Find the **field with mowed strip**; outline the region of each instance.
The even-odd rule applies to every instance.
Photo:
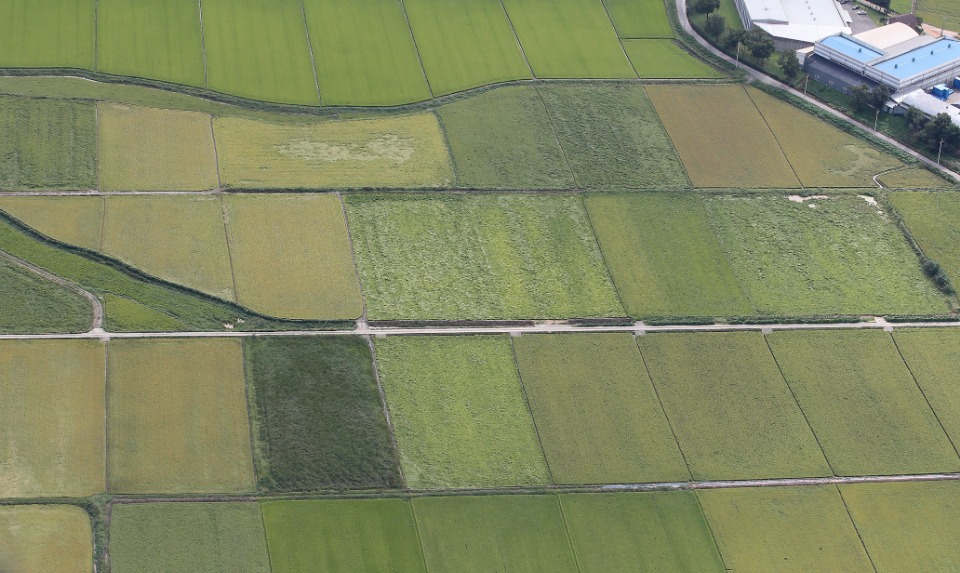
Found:
[[[448,152],[436,116],[431,113],[367,119],[322,121],[310,124],[283,124],[231,117],[214,119],[221,180],[224,187],[247,189],[287,189],[437,187],[447,186],[454,180]]]
[[[23,68],[55,67],[60,68],[92,68],[94,63],[95,15],[95,0],[9,0],[3,4],[3,16],[0,20],[0,67]]]
[[[391,337],[376,341],[377,363],[394,427],[405,481],[410,488],[480,487],[547,484],[550,479],[530,414],[526,406],[508,338],[504,336],[439,337]]]
[[[91,328],[93,311],[88,300],[73,290],[60,285],[25,268],[22,265],[0,257],[0,333],[9,334],[33,334],[47,332],[86,332]]]
[[[580,198],[572,195],[456,195],[446,194],[427,197],[412,195],[352,195],[345,198],[369,320],[426,319],[445,320],[598,317],[623,315]]]
[[[5,134],[0,140],[0,190],[37,189],[91,189],[97,187],[97,167],[96,140],[97,136],[96,109],[91,103],[22,98],[0,97],[0,133]]]
[[[768,336],[769,344],[785,378],[810,424],[834,472],[839,475],[871,475],[950,472],[960,471],[960,458],[900,356],[889,334],[877,331],[780,332]]]
[[[90,520],[86,512],[80,507],[68,505],[0,505],[0,570],[16,573],[91,573],[93,569],[93,539]]]
[[[960,221],[960,196],[950,193],[899,192],[889,194],[891,205],[902,215],[908,231],[927,257],[938,263],[953,282],[960,286]]]
[[[783,378],[761,335],[756,333],[649,334],[638,339],[640,350],[694,480],[749,479],[824,476],[832,473],[809,426]]]
[[[261,512],[258,503],[173,503],[113,504],[110,521],[110,564],[112,573],[130,573],[184,571],[199,573],[226,573],[240,571],[247,573],[271,573]]]
[[[108,481],[110,491],[121,493],[234,493],[254,490],[253,466],[240,340],[173,340],[118,340],[110,343],[108,351],[109,460]]]
[[[238,302],[256,311],[272,316],[299,319],[355,319],[363,314],[363,305],[342,205],[336,194],[318,195],[234,195],[223,198],[224,217],[229,242]]]
[[[960,445],[960,386],[956,382],[957,373],[960,369],[960,331],[934,329],[932,330],[901,330],[894,333],[894,341],[909,370],[954,446]]]
[[[104,383],[104,346],[98,341],[75,340],[35,341],[3,341],[0,345],[0,435],[4,436],[0,446],[0,498],[79,497],[102,493],[104,489]]]
[[[219,184],[210,115],[200,113],[165,110],[115,104],[99,104],[98,111],[99,186],[105,190],[133,191],[140,190],[160,190],[183,191],[216,189]],[[149,133],[151,137],[144,137],[143,133]]]
[[[689,474],[645,369],[635,342],[630,334],[570,334],[566,335],[528,335],[513,340],[520,374],[554,483],[567,484],[632,483],[681,481],[689,479]]]

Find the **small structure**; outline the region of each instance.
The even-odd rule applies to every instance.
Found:
[[[840,33],[850,33],[850,17],[835,0],[736,0],[736,5],[745,28],[759,27],[771,34],[774,38],[777,50],[795,50],[813,45],[816,41],[828,36]]]
[[[960,126],[960,109],[922,90],[917,90],[893,99],[900,105],[896,113],[901,113],[910,108],[914,108],[922,112],[928,116],[933,117],[941,113],[946,113],[955,125]]]

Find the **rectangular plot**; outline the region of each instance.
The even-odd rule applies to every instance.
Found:
[[[409,501],[398,499],[368,499],[364,500],[287,501],[264,503],[262,507],[273,573],[337,573],[345,571],[394,571],[408,573],[421,573],[425,571],[414,519]]]
[[[105,103],[99,105],[99,183],[103,190],[163,190],[184,191],[216,189],[219,185],[212,129],[209,115],[195,112],[173,111]]]
[[[811,331],[772,334],[769,338],[770,345],[785,376],[813,429],[834,471],[839,475],[874,475],[960,471],[960,460],[904,364],[889,334],[876,331]]]
[[[910,371],[954,445],[960,444],[960,387],[957,383],[960,375],[960,331],[949,329],[935,330],[897,330],[893,338]]]
[[[907,168],[896,170],[878,177],[878,179],[885,187],[892,188],[945,189],[953,186],[942,177],[933,173],[932,171],[926,168],[919,167],[917,168]]]
[[[195,573],[270,573],[270,567],[259,504],[254,503],[148,503],[144,504],[114,504],[110,522],[110,565],[113,573],[129,573],[183,571]]]
[[[697,493],[728,570],[746,573],[808,573],[812,571],[842,571],[846,573],[870,573],[874,570],[835,486],[808,487],[732,489],[701,491]]]
[[[109,383],[109,468],[109,490],[120,493],[166,493],[247,492],[254,488],[252,463],[240,341],[227,339],[211,340],[166,339],[162,340],[119,340],[110,343],[108,355]]]
[[[67,244],[94,250],[100,249],[100,230],[103,211],[103,197],[71,197],[67,196],[49,197],[23,197],[9,196],[0,198],[0,209],[35,230],[49,237]]]
[[[800,183],[769,128],[742,86],[737,85],[723,86],[662,85],[647,87],[647,91],[681,159],[691,181],[696,187],[783,188],[800,187]]]
[[[93,69],[94,65],[95,11],[95,0],[6,0],[3,7],[4,13],[0,21],[0,68],[38,68],[47,67]]]
[[[810,429],[782,377],[761,335],[752,333],[650,334],[638,339],[644,359],[694,479],[756,479],[830,475],[830,469]]]
[[[488,84],[531,77],[531,72],[499,0],[476,0],[468,2],[453,0],[406,0],[404,4],[433,93],[438,96]]]
[[[16,573],[93,573],[93,535],[89,516],[81,507],[68,505],[16,505],[10,506],[0,506],[0,570]]]
[[[636,78],[635,74],[620,45],[616,32],[600,0],[504,0],[503,3],[510,18],[535,76],[541,78]]]
[[[461,187],[484,189],[566,189],[575,187],[573,179],[555,134],[545,107],[535,88],[523,86],[509,86],[441,106],[438,110],[450,147]]]
[[[620,38],[674,38],[674,32],[662,0],[603,0]]]
[[[681,79],[686,78],[716,78],[723,77],[722,73],[716,70],[683,49],[672,40],[662,39],[652,40],[627,40],[623,41],[624,48],[639,77],[644,79],[649,78]]]
[[[409,487],[480,487],[545,484],[549,478],[533,423],[524,401],[508,338],[499,336],[468,336],[464,337],[391,337],[377,341],[377,363],[394,426],[404,477]]]
[[[571,547],[564,530],[563,520],[556,496],[533,496],[430,497],[413,499],[413,507],[422,540],[426,566],[429,571],[456,571],[460,573],[478,573],[492,571],[510,571],[514,573],[570,573],[578,571]]]
[[[280,491],[305,491],[339,487],[397,487],[401,485],[397,457],[382,406],[373,368],[371,352],[366,339],[358,337],[273,337],[247,340],[245,348],[248,381],[255,390],[258,432],[261,442],[258,477],[261,486]]]
[[[403,9],[403,4],[398,0],[305,0],[304,7],[309,28],[321,98],[324,105],[393,105],[430,99],[431,95]]]
[[[337,195],[233,195],[223,198],[234,270],[238,302],[258,312],[277,317],[324,320],[355,319],[363,313],[363,305],[342,206]]]
[[[690,492],[571,494],[561,495],[560,500],[566,524],[581,573],[607,573],[613,571],[655,571],[659,573],[682,573],[695,571],[702,573],[723,573],[725,569],[694,493]]]
[[[204,0],[203,5],[203,21],[207,68],[207,87],[213,90],[250,99],[292,104],[319,105],[319,99],[300,0]]]
[[[347,204],[361,278],[364,285],[369,319],[437,319],[442,320],[595,317],[623,314],[601,257],[579,196],[485,195],[398,196],[347,196]]]
[[[882,573],[900,571],[952,571],[960,561],[960,531],[956,526],[960,518],[960,482],[867,484],[843,485],[840,489],[858,531],[878,571]]]
[[[725,254],[740,284],[759,314],[778,316],[920,314],[944,313],[947,301],[923,273],[916,257],[893,222],[876,204],[859,197],[841,196],[803,199],[778,196],[711,196],[703,198]]]
[[[540,90],[556,130],[556,134],[573,171],[577,185],[584,188],[663,188],[686,187],[690,185],[683,172],[683,167],[643,87],[638,85],[626,86],[595,87],[545,87]]]
[[[770,95],[755,89],[749,89],[748,93],[776,137],[776,138],[804,187],[870,187],[874,174],[902,166],[901,162],[864,141]]]
[[[955,284],[960,285],[960,218],[960,197],[951,193],[900,192],[890,194],[891,203],[902,216],[909,232],[926,256],[938,263]]]
[[[60,340],[56,341],[4,341],[0,353],[0,435],[5,436],[0,443],[0,497],[50,497],[63,496],[80,497],[104,492],[104,347],[99,341]]]
[[[645,369],[632,334],[569,334],[565,335],[532,335],[516,338],[514,344],[522,381],[554,481],[565,484],[632,483],[679,481],[689,479],[689,474]]]
[[[200,196],[178,196],[110,196],[105,199],[102,251],[151,275],[228,300],[235,300],[234,288],[219,198]]]
[[[98,29],[97,70],[107,73],[153,79],[201,87],[205,87],[205,76],[201,35],[200,3],[193,0],[98,0],[97,23]]]
[[[221,180],[224,187],[249,189],[405,188],[449,186],[453,179],[449,155],[436,116],[430,112],[411,115],[369,119],[324,121],[312,124],[279,124],[240,118],[217,118],[215,124]]]
[[[628,314],[636,318],[663,316],[729,316],[754,314],[752,306],[740,288],[711,225],[706,209],[699,198],[685,195],[647,194],[597,194],[588,196],[585,202],[606,262]]]
[[[0,132],[6,135],[0,139],[0,189],[14,190],[27,189],[56,189],[87,190],[97,187],[97,133],[96,110],[93,103],[5,97],[0,97]]]

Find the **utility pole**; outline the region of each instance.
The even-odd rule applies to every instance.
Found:
[[[877,132],[877,128],[879,115],[880,111],[880,107],[877,107],[876,110],[874,127],[874,131]]]
[[[809,75],[807,75],[805,79],[804,90],[804,92],[803,92],[806,97],[807,94],[807,90],[809,79]]]
[[[736,67],[739,68],[739,59],[740,53],[741,43],[739,40],[737,44],[736,59]]]
[[[940,166],[941,157],[944,140],[942,138],[940,141],[938,154],[937,161],[937,165]]]

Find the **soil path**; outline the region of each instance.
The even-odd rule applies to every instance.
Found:
[[[92,311],[91,331],[83,334],[88,335],[102,333],[103,317],[104,313],[101,301],[93,294],[85,290],[77,284],[49,272],[28,262],[3,251],[0,251],[0,258],[4,259],[56,284],[71,290],[83,296],[90,303]]]

